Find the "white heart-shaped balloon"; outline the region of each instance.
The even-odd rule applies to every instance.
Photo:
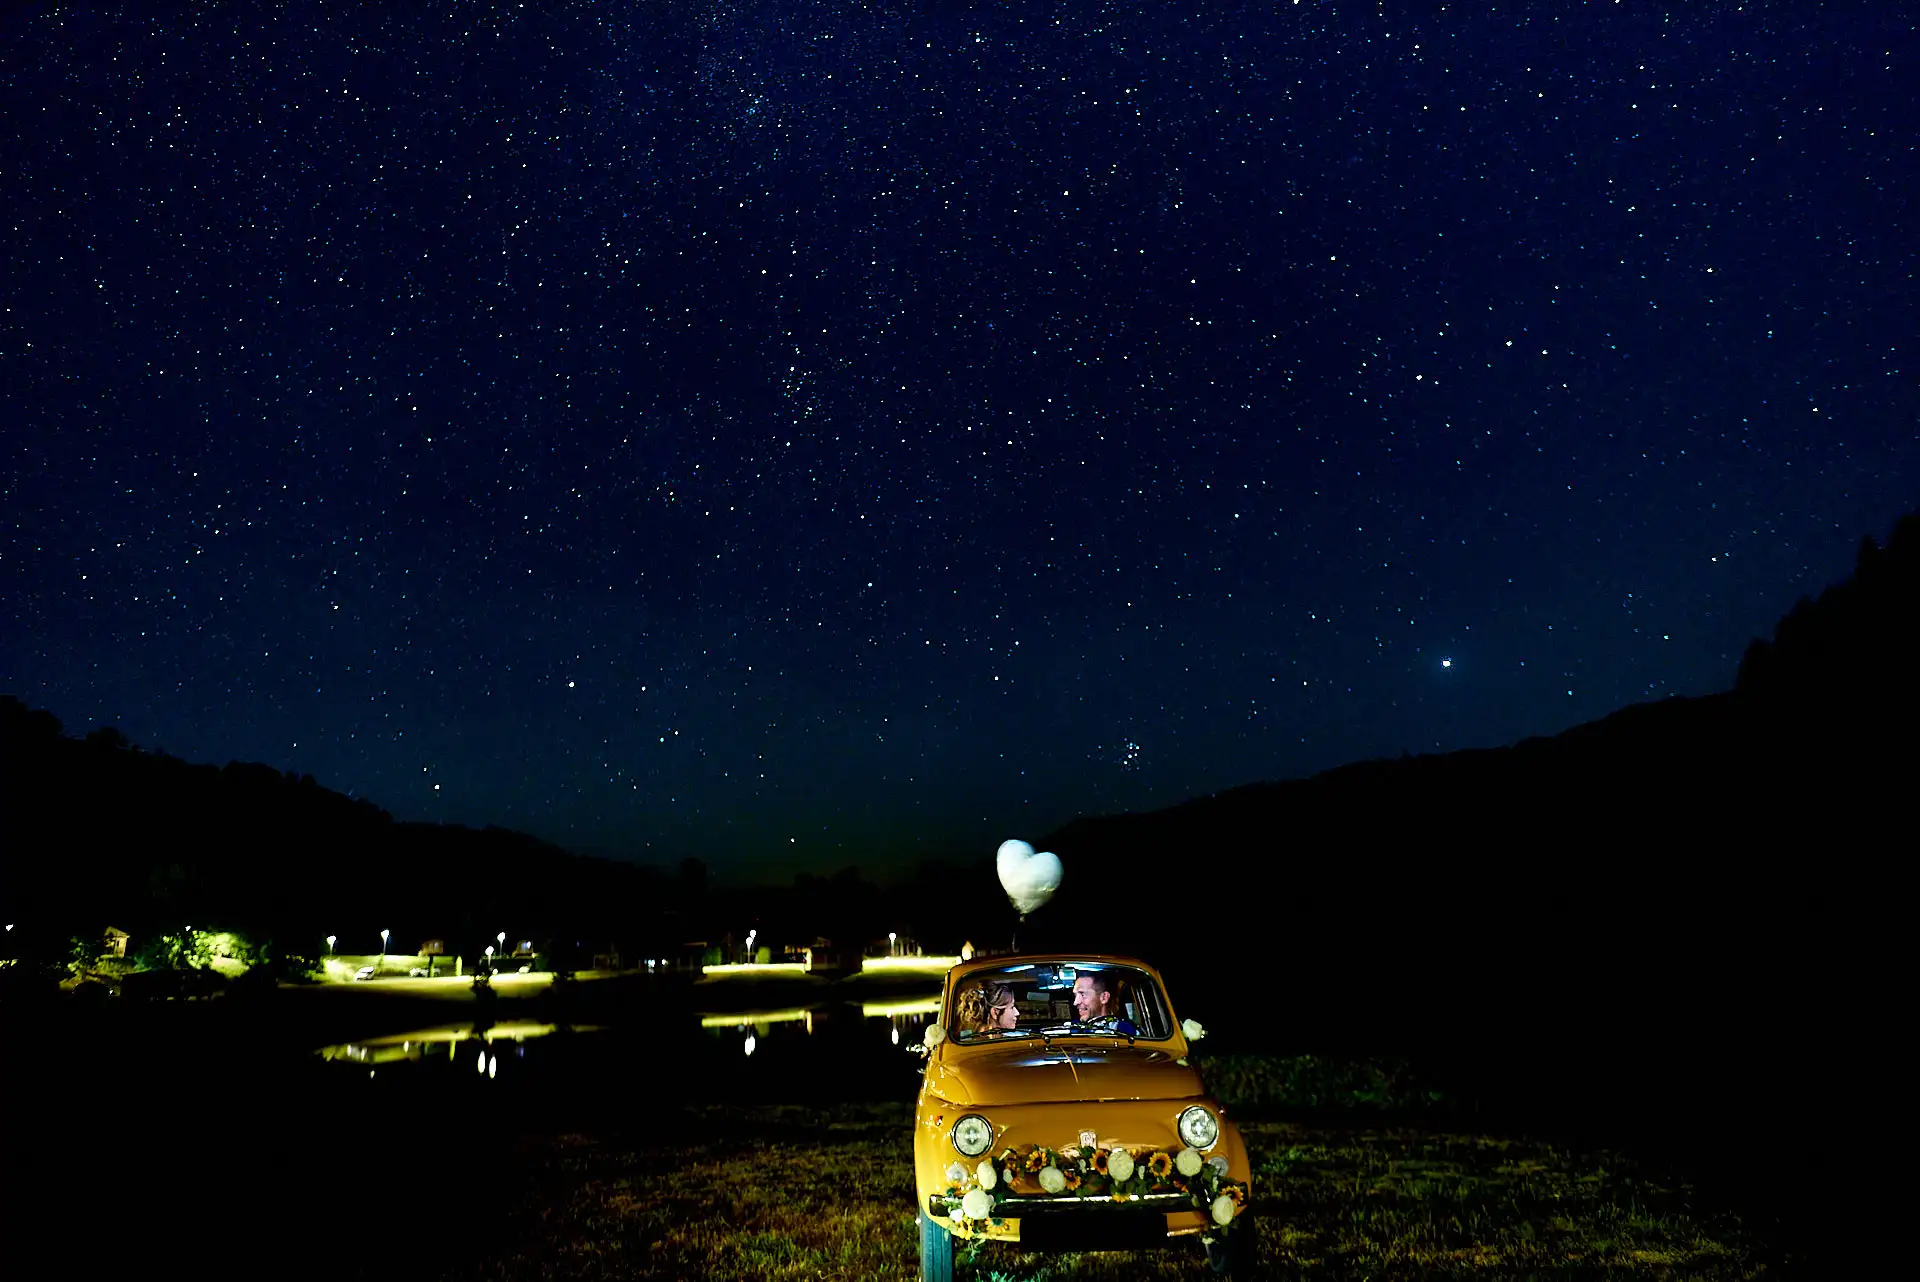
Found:
[[[996,863],[999,880],[1017,911],[1023,915],[1033,911],[1045,903],[1060,885],[1063,869],[1059,858],[1051,852],[1038,852],[1027,842],[1015,838],[1002,843],[998,849]]]

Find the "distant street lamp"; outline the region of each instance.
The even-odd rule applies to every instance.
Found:
[[[326,942],[328,950],[328,954],[332,956],[337,936],[333,935],[326,936]]]
[[[387,952],[388,945],[389,931],[384,929],[380,932],[382,937],[382,949],[380,961],[380,968],[384,972],[384,963]]]
[[[895,950],[895,944],[897,937],[897,932],[889,931],[889,955],[892,956]]]

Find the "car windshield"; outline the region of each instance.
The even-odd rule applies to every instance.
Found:
[[[975,971],[953,988],[946,1013],[947,1032],[956,1042],[967,1043],[1038,1036],[1126,1036],[1158,1041],[1171,1036],[1171,1020],[1159,985],[1149,974],[1135,967],[1094,963],[1060,962],[1011,966],[1006,969]]]

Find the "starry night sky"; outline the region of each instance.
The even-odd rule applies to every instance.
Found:
[[[1894,5],[1134,3],[530,3],[149,5],[138,22],[47,3],[0,26],[0,497],[0,692],[192,761],[264,760],[414,819],[513,826],[581,851],[663,863],[698,855],[723,879],[977,854],[1083,814],[1139,809],[1368,757],[1511,743],[1648,699],[1728,688],[1745,644],[1919,503],[1913,29]]]

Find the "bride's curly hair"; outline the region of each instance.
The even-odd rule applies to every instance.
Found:
[[[983,981],[969,985],[956,999],[955,1012],[957,1025],[961,1030],[974,1032],[985,1031],[993,1027],[993,1012],[1015,1005],[1016,998],[1012,988],[1005,984],[988,984]]]
[[[955,1003],[955,1021],[958,1030],[975,1031],[985,1026],[988,1007],[984,986],[976,983],[969,986],[960,993]]]

